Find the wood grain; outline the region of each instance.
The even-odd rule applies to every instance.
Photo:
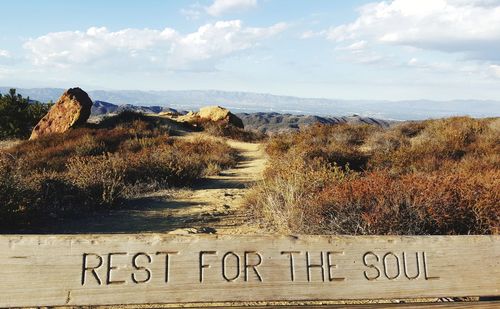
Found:
[[[145,304],[212,302],[341,300],[481,296],[500,296],[500,236],[437,236],[415,237],[375,236],[183,236],[153,234],[131,235],[74,235],[0,236],[0,307],[78,305]]]

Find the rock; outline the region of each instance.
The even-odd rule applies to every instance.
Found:
[[[177,229],[169,232],[166,234],[179,235],[184,235],[195,234],[199,232],[194,228],[180,228],[182,229]]]
[[[216,234],[217,232],[218,231],[214,228],[210,227],[200,227],[202,228],[198,228],[197,231],[198,233],[211,234]]]
[[[198,228],[182,228],[171,231],[166,234],[177,235],[182,235],[201,234],[216,234],[217,232],[218,231],[214,228],[210,227],[202,227]]]
[[[33,130],[31,135],[30,140],[53,133],[63,133],[76,126],[85,123],[90,116],[93,103],[86,92],[79,88],[70,88],[64,93],[50,110],[38,123]]]
[[[199,118],[197,114],[191,111],[184,115],[177,115],[172,118],[173,119],[180,122],[186,122],[191,124],[196,123]]]
[[[232,113],[228,109],[218,106],[210,106],[206,107],[202,107],[199,112],[195,112],[191,111],[185,114],[176,113],[160,113],[160,116],[174,120],[178,122],[183,122],[191,124],[195,126],[200,123],[200,120],[214,122],[231,124],[232,125],[239,128],[244,128],[243,121],[239,117]]]
[[[200,108],[198,115],[201,119],[208,120],[215,122],[225,122],[233,125],[239,128],[244,128],[242,120],[235,115],[230,112],[229,110],[219,106],[209,106]]]

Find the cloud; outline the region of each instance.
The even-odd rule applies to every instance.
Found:
[[[189,67],[190,63],[197,62],[212,61],[239,51],[247,50],[256,46],[263,40],[272,37],[285,30],[288,26],[284,23],[279,23],[267,28],[245,28],[240,20],[220,21],[214,24],[208,24],[199,28],[198,31],[187,35],[175,41],[170,52],[169,67],[180,68]]]
[[[490,70],[493,76],[500,79],[500,65],[490,65]]]
[[[198,20],[201,16],[204,10],[204,7],[198,3],[193,3],[195,4],[191,4],[188,8],[184,8],[180,10],[180,13],[184,16],[185,16],[187,20]]]
[[[9,51],[0,49],[0,58],[10,58],[11,56],[11,55]]]
[[[303,32],[302,32],[300,36],[301,39],[309,39],[314,38],[321,37],[325,36],[326,31],[322,31],[316,32],[308,30]]]
[[[206,12],[210,15],[215,16],[219,16],[223,15],[227,13],[244,11],[250,9],[256,8],[258,4],[256,0],[215,0],[212,4],[206,8]]]
[[[357,41],[347,46],[343,47],[338,47],[337,50],[346,50],[355,53],[365,50],[367,47],[367,42],[364,40],[360,40],[362,41]]]
[[[64,68],[78,66],[96,67],[103,66],[125,67],[138,69],[149,68],[176,70],[213,70],[217,62],[238,52],[256,47],[264,40],[274,36],[286,29],[287,25],[283,23],[261,28],[247,27],[239,20],[220,21],[203,25],[195,32],[184,35],[171,28],[166,28],[162,30],[148,29],[125,29],[113,32],[104,27],[92,27],[85,31],[70,31],[49,33],[25,42],[24,47],[28,52],[28,56],[34,65],[48,67],[56,66]]]
[[[358,17],[354,22],[330,28],[327,32],[326,37],[337,42],[354,41],[364,40],[380,44],[409,46],[421,49],[464,54],[471,59],[493,61],[500,61],[500,0],[395,0],[371,3],[360,8]]]

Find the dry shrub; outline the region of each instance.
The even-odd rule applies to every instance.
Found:
[[[141,189],[183,186],[205,176],[235,165],[237,160],[237,153],[227,143],[207,137],[187,140],[170,137],[168,130],[156,126],[156,121],[126,112],[125,116],[105,120],[104,124],[72,130],[64,134],[55,134],[30,141],[25,141],[1,153],[0,158],[0,221],[4,227],[44,220],[51,216],[63,216],[106,207],[118,206],[122,198]]]
[[[281,156],[289,152],[293,152],[307,160],[323,159],[327,162],[343,167],[347,165],[354,170],[363,170],[367,163],[367,157],[361,148],[365,141],[369,136],[370,130],[375,131],[379,129],[366,125],[356,125],[340,124],[338,125],[317,125],[309,127],[304,130],[297,133],[289,133],[275,136],[270,139],[267,145],[266,150],[270,156]]]
[[[314,203],[317,207],[321,208],[325,219],[322,229],[326,232],[336,234],[408,234],[412,235],[429,234],[490,234],[498,232],[500,216],[500,210],[497,206],[499,199],[498,189],[500,185],[500,171],[491,171],[482,175],[473,175],[463,171],[459,173],[434,172],[430,174],[419,172],[396,177],[390,175],[386,172],[376,172],[338,184],[332,185],[319,194]]]
[[[125,187],[124,179],[127,163],[125,159],[115,154],[106,153],[102,155],[91,157],[73,157],[68,160],[66,177],[69,182],[84,192],[87,192],[88,197],[84,202],[92,205],[114,205],[119,198],[121,197]]]
[[[14,215],[26,207],[25,192],[19,184],[19,180],[13,168],[13,162],[12,158],[0,153],[0,202],[1,200],[0,209],[0,218],[4,218],[6,221],[11,220]]]
[[[373,154],[369,164],[370,168],[375,169],[391,168],[393,172],[402,173],[416,171],[432,172],[440,169],[444,162],[457,163],[476,158],[486,158],[494,155],[500,151],[500,141],[499,136],[489,124],[491,120],[487,119],[474,119],[466,117],[456,117],[443,119],[421,122],[417,134],[410,137],[403,134],[401,127],[397,127],[385,133],[384,138],[399,140],[395,148],[389,149],[381,147],[372,147]],[[416,123],[410,124],[415,127]]]
[[[403,123],[384,130],[375,127],[350,125],[318,125],[299,132],[274,136],[269,140],[266,149],[272,160],[265,172],[265,183],[254,188],[246,204],[277,230],[287,232],[350,234],[498,234],[500,225],[500,123],[498,118],[486,119],[473,119],[466,116],[442,119]],[[316,162],[322,162],[335,168],[315,169]]]
[[[268,136],[264,133],[242,129],[230,124],[223,122],[204,121],[200,121],[198,125],[202,127],[205,132],[213,136],[220,137],[225,137],[236,140],[247,142],[256,142],[265,140]]]
[[[330,164],[319,158],[311,161],[306,161],[300,157],[292,154],[280,159],[272,159],[266,171],[265,180],[254,187],[248,196],[247,204],[252,206],[252,210],[277,230],[284,233],[296,232],[309,233],[314,228],[311,223],[321,221],[321,214],[313,207],[309,207],[310,201],[330,183],[342,182],[349,174],[338,167]]]

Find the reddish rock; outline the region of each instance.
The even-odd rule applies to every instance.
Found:
[[[63,133],[76,126],[85,123],[90,116],[93,103],[86,92],[79,88],[70,88],[64,93],[46,115],[38,123],[33,130],[31,135],[30,140],[53,133]]]

